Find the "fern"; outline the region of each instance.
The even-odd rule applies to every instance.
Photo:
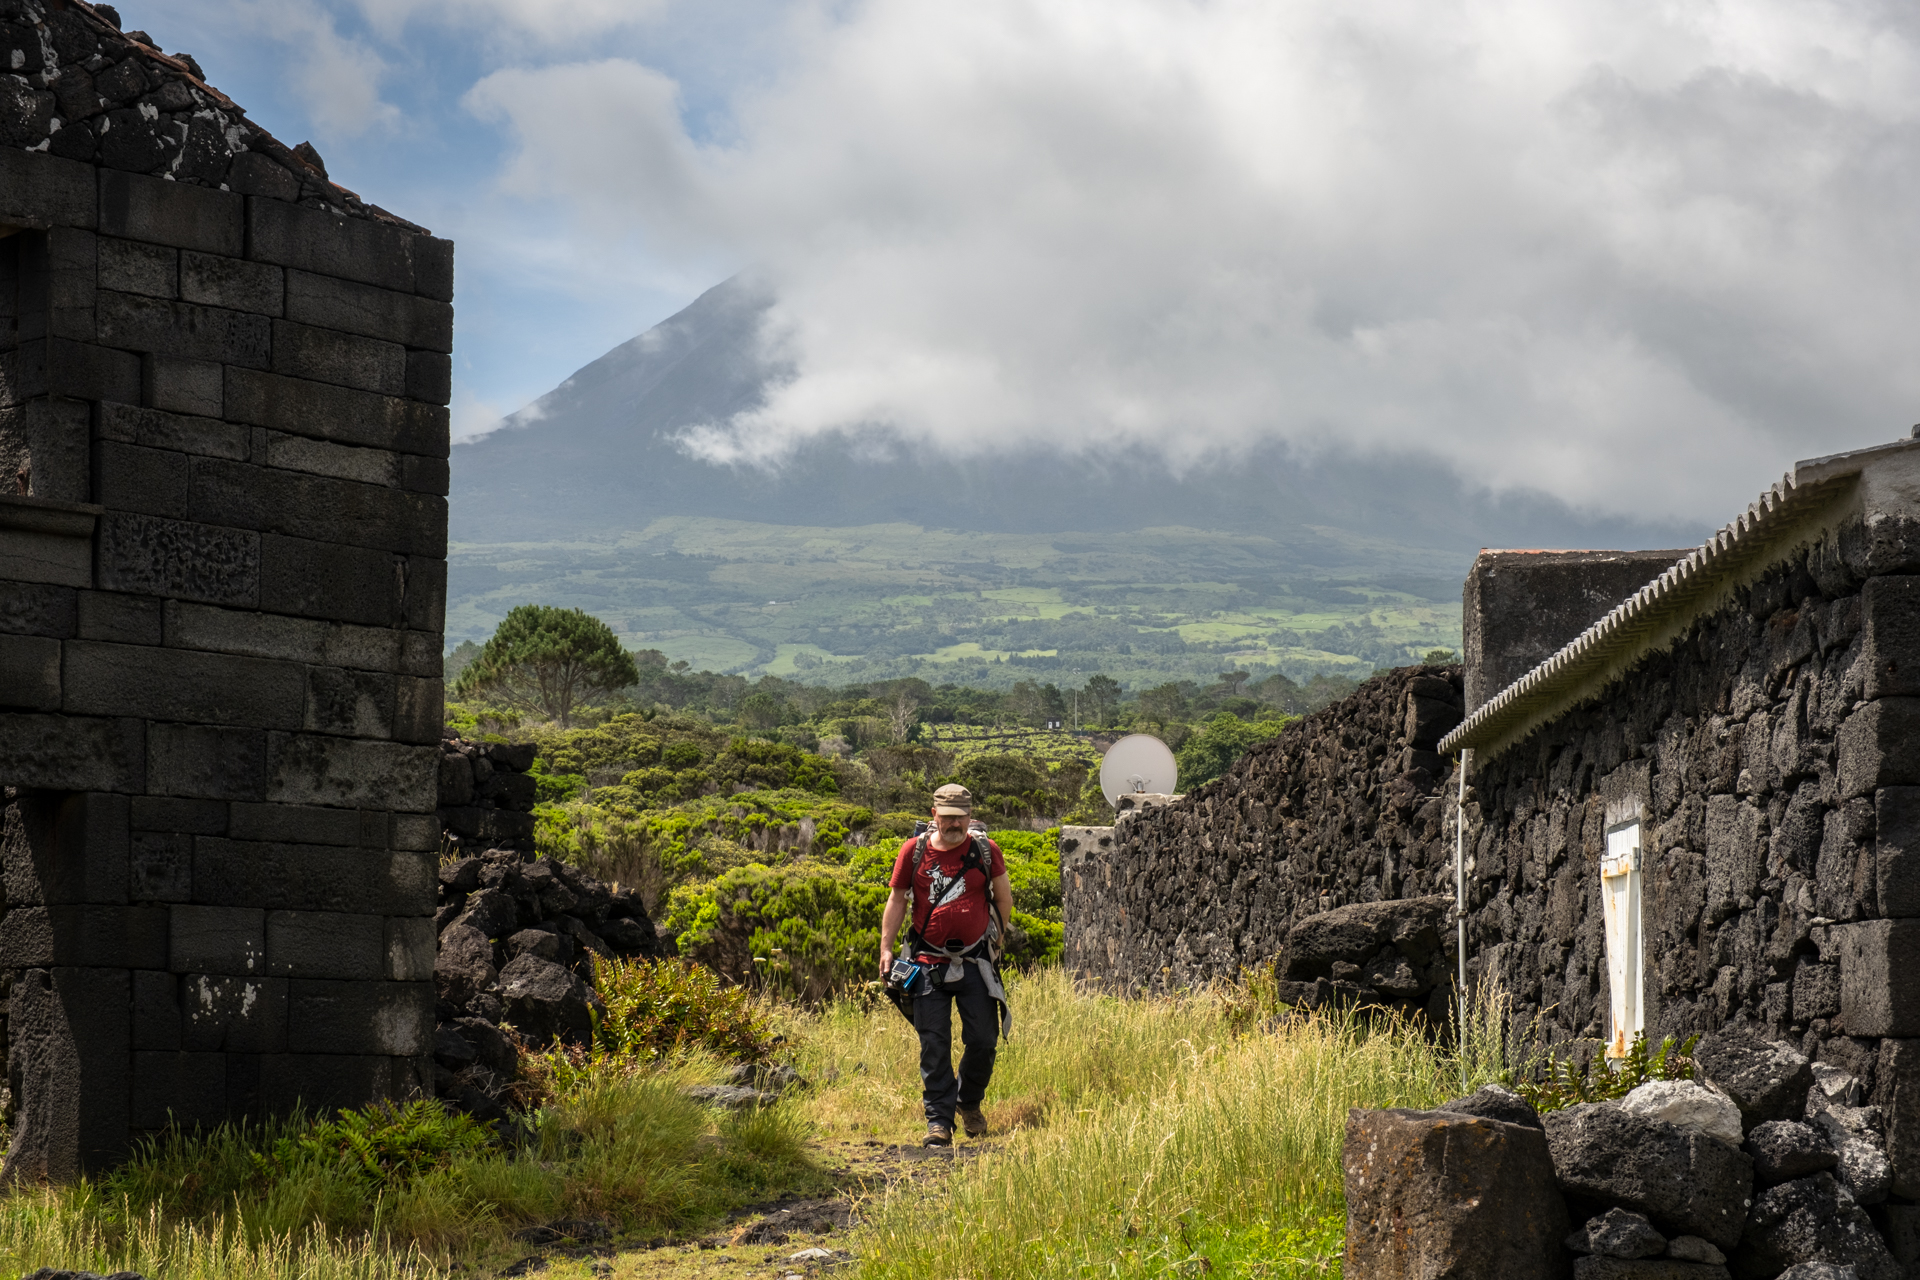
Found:
[[[420,1100],[407,1104],[379,1101],[357,1110],[341,1110],[334,1120],[317,1120],[303,1131],[279,1139],[267,1153],[254,1153],[255,1165],[264,1176],[279,1177],[306,1163],[341,1167],[373,1186],[398,1185],[486,1145],[491,1138],[487,1129],[468,1115],[448,1112],[432,1100]]]
[[[1700,1037],[1697,1033],[1678,1046],[1671,1037],[1663,1039],[1657,1049],[1649,1050],[1644,1034],[1637,1034],[1624,1057],[1614,1064],[1596,1055],[1582,1071],[1569,1057],[1550,1061],[1542,1081],[1520,1081],[1512,1085],[1541,1114],[1576,1105],[1621,1098],[1649,1080],[1691,1080],[1694,1067],[1692,1055]]]

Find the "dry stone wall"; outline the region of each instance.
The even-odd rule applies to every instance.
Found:
[[[1645,1029],[1651,1039],[1743,1023],[1859,1078],[1884,1115],[1898,1196],[1920,1199],[1920,1007],[1905,980],[1920,937],[1920,760],[1919,577],[1873,570],[1909,567],[1906,559],[1844,539],[1769,570],[1670,650],[1647,659],[1598,702],[1573,710],[1470,773],[1469,972],[1495,980],[1514,1000],[1517,1021],[1538,1019],[1549,1040],[1594,1042],[1606,1033],[1608,989],[1598,870],[1610,817],[1642,820]]]
[[[297,155],[256,128],[183,57],[165,56],[101,5],[0,0],[0,250],[0,850],[5,854],[0,953],[13,1116],[9,1174],[62,1179],[115,1159],[135,1134],[175,1121],[194,1124],[431,1091],[437,781],[441,710],[453,247],[331,185],[311,147]]]
[[[1354,905],[1452,893],[1450,763],[1431,749],[1462,717],[1462,673],[1458,667],[1409,667],[1377,675],[1347,699],[1288,726],[1280,737],[1249,752],[1222,777],[1175,801],[1129,815],[1114,828],[1069,828],[1061,840],[1066,965],[1079,976],[1130,990],[1177,988],[1237,976],[1240,970],[1281,959],[1293,928],[1309,917]],[[1393,941],[1394,926],[1363,954],[1301,954],[1292,979],[1313,988],[1318,963],[1357,993],[1360,975]],[[1429,984],[1392,997],[1417,1001],[1433,988]],[[1422,954],[1423,975],[1434,956]]]

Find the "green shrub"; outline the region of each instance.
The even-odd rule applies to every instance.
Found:
[[[1181,744],[1176,752],[1180,788],[1186,793],[1223,775],[1239,757],[1254,746],[1278,736],[1292,718],[1286,716],[1249,723],[1224,710],[1215,715]]]
[[[612,961],[596,963],[596,987],[607,1011],[595,1022],[594,1047],[605,1053],[647,1062],[696,1049],[747,1062],[762,1060],[772,1051],[768,1017],[756,1009],[745,988],[724,986],[713,970],[683,961]]]
[[[815,862],[776,867],[754,863],[732,869],[705,885],[681,887],[673,893],[665,920],[679,931],[682,951],[737,981],[815,1003],[873,975],[878,958],[880,917],[889,893],[885,885],[856,880],[845,867]]]

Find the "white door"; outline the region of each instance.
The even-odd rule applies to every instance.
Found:
[[[1635,1037],[1644,1030],[1642,1001],[1643,965],[1641,922],[1640,824],[1634,821],[1607,832],[1606,855],[1600,871],[1610,992],[1607,1057],[1623,1058]]]

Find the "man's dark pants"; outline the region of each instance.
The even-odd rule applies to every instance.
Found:
[[[914,998],[913,1019],[920,1040],[924,1106],[927,1120],[953,1127],[956,1108],[978,1108],[988,1087],[996,1057],[999,1027],[997,1007],[976,964],[966,963],[962,980]],[[959,1008],[963,1051],[957,1079],[952,1062],[951,1006],[955,1004]]]

